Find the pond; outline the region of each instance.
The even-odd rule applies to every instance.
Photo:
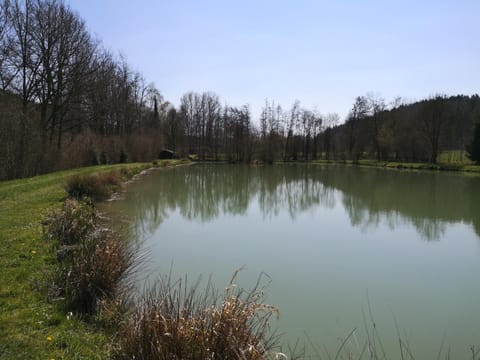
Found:
[[[266,291],[266,302],[280,308],[280,319],[272,324],[282,333],[285,342],[304,341],[309,353],[328,357],[327,350],[333,358],[345,335],[356,329],[346,345],[353,353],[358,352],[374,324],[389,359],[400,358],[399,334],[417,358],[436,358],[443,341],[443,353],[449,347],[452,358],[466,358],[471,344],[480,345],[480,177],[450,173],[414,172],[369,168],[297,164],[254,167],[235,165],[202,164],[155,171],[130,185],[123,200],[110,202],[104,206],[117,219],[127,219],[132,233],[148,251],[148,260],[139,277],[139,282],[171,271],[174,277],[187,274],[190,280],[202,274],[206,279],[210,276],[219,288],[225,287],[235,269],[246,266],[239,276],[239,285],[248,288],[254,285],[261,272],[268,274],[270,283]]]

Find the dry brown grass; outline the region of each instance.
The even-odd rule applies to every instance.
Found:
[[[64,186],[65,190],[72,198],[81,199],[84,197],[88,197],[96,201],[103,200],[107,198],[111,192],[119,188],[122,184],[122,175],[117,171],[113,171],[109,172],[90,175],[77,175],[72,177],[67,180]]]
[[[51,212],[43,221],[45,239],[52,241],[56,241],[58,248],[79,243],[84,238],[94,232],[97,226],[97,216],[93,206],[87,199],[81,202],[73,199],[66,199],[60,210]]]
[[[57,253],[58,266],[53,276],[51,296],[63,297],[68,310],[81,314],[94,314],[102,301],[114,298],[122,288],[123,281],[133,269],[136,256],[136,252],[132,246],[115,234],[99,225],[97,213],[91,202],[67,199],[62,209],[49,216],[45,222],[46,228],[45,234],[46,238],[56,242],[54,248]]]
[[[61,262],[57,278],[65,296],[69,309],[78,313],[93,314],[97,311],[101,301],[113,298],[121,287],[121,283],[133,262],[133,256],[128,247],[124,245],[109,232],[102,232],[95,236],[84,239],[74,250],[71,255]]]
[[[131,315],[124,321],[120,329],[117,341],[118,347],[117,359],[252,359],[273,359],[285,357],[279,350],[278,337],[270,328],[270,319],[278,315],[278,310],[274,307],[263,303],[263,289],[258,285],[252,290],[247,292],[234,286],[235,275],[221,296],[209,284],[204,291],[198,291],[198,283],[194,286],[189,287],[186,280],[172,283],[170,277],[164,277],[137,302]]]

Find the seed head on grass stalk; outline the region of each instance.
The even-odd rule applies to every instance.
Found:
[[[84,197],[89,197],[96,201],[104,200],[109,196],[112,191],[114,191],[120,187],[122,183],[122,177],[119,171],[110,171],[110,172],[88,175],[76,175],[69,178],[64,185],[65,190],[72,198],[80,200]]]
[[[186,278],[173,283],[170,276],[161,277],[153,286],[135,301],[135,307],[130,316],[121,326],[118,337],[118,347],[117,359],[247,359],[251,360],[277,358],[282,355],[279,351],[279,338],[275,332],[270,329],[270,320],[279,314],[277,308],[263,303],[263,287],[258,284],[249,292],[232,285],[236,274],[221,296],[209,281],[204,290],[199,290],[200,280],[190,287]]]
[[[64,298],[67,310],[80,314],[92,315],[96,313],[100,304],[104,301],[112,299],[125,287],[125,283],[130,274],[135,270],[138,254],[135,244],[124,240],[120,235],[100,226],[98,215],[92,203],[88,201],[78,201],[68,198],[60,210],[50,215],[45,222],[45,238],[56,242],[57,260],[56,270],[53,276],[53,287],[55,296]]]

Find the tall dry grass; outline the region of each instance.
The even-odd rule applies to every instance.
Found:
[[[72,253],[71,256],[61,261],[57,278],[70,309],[75,312],[85,314],[94,314],[97,310],[102,301],[107,301],[113,299],[121,289],[121,285],[133,263],[134,253],[110,232],[101,232],[97,235],[85,238]]]
[[[115,298],[124,288],[129,273],[133,271],[136,258],[136,252],[133,246],[111,231],[102,227],[99,222],[99,217],[90,200],[79,201],[72,199],[67,199],[60,210],[49,215],[45,221],[45,238],[55,242],[54,248],[56,252],[58,265],[52,279],[51,294],[57,297],[63,297],[68,310],[80,314],[92,314],[96,313],[101,303]]]
[[[68,179],[64,185],[66,191],[72,198],[80,200],[84,197],[88,197],[96,201],[105,200],[111,193],[113,191],[119,188],[122,184],[122,175],[117,171],[111,171],[111,172],[89,175],[76,175]]]
[[[186,279],[175,282],[168,276],[163,277],[140,298],[135,300],[135,305],[131,313],[122,323],[116,341],[118,345],[116,359],[245,359],[254,360],[287,358],[280,350],[279,338],[270,326],[270,320],[278,315],[278,309],[263,302],[263,288],[258,285],[251,291],[245,291],[236,287],[234,283],[236,276],[236,272],[230,284],[221,295],[213,288],[210,281],[204,290],[199,290],[199,283],[189,287]]]
[[[88,198],[82,201],[78,201],[74,199],[66,199],[60,210],[50,212],[42,223],[44,227],[44,233],[46,240],[55,241],[57,249],[71,245],[77,244],[81,242],[83,238],[91,235],[97,228],[98,217],[92,203]]]

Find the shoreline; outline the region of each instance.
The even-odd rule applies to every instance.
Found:
[[[311,160],[279,160],[269,163],[259,160],[253,160],[249,163],[235,162],[230,162],[226,160],[209,160],[197,160],[193,163],[202,164],[229,164],[233,165],[242,164],[253,166],[282,165],[307,164],[323,165],[350,166],[377,168],[389,170],[410,171],[430,171],[445,172],[460,173],[465,175],[480,174],[480,165],[470,164],[440,163],[435,164],[418,162],[396,162],[388,161],[366,160],[360,160],[356,161],[350,160],[327,160],[323,159]]]
[[[361,160],[357,161],[349,160],[311,160],[307,161],[282,161],[274,162],[274,164],[293,164],[297,163],[306,164],[329,165],[336,165],[365,167],[385,169],[388,170],[411,171],[430,171],[445,172],[462,173],[466,175],[471,174],[480,174],[480,165],[469,165],[451,164],[437,163],[439,164],[421,163],[393,162],[370,160]]]
[[[95,166],[68,170],[31,177],[0,182],[0,243],[4,250],[0,255],[0,270],[2,274],[0,285],[0,358],[16,359],[35,358],[69,358],[76,356],[83,358],[109,358],[111,350],[111,334],[95,321],[86,324],[80,317],[67,314],[63,311],[61,301],[48,302],[48,277],[56,268],[56,256],[53,250],[53,244],[44,238],[44,230],[42,223],[49,212],[60,208],[68,195],[63,187],[66,180],[75,175],[84,175],[99,174],[114,171],[122,171],[125,179],[122,183],[126,183],[139,174],[148,169],[155,170],[190,163],[183,160],[161,160],[154,163],[133,163]]]

